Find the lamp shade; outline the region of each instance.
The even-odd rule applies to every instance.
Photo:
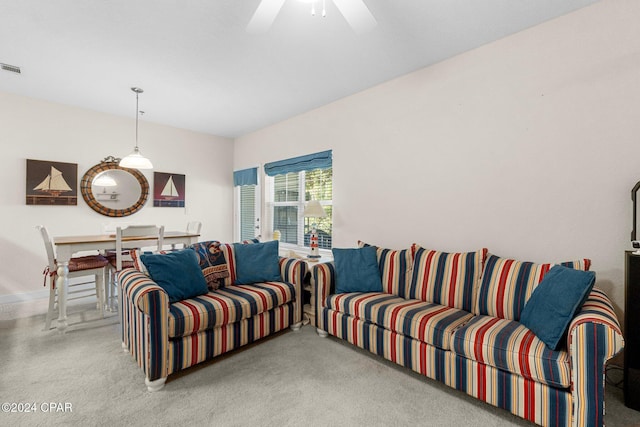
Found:
[[[150,160],[142,156],[137,146],[134,148],[134,152],[125,157],[119,162],[119,166],[124,168],[147,169],[153,169],[153,166]]]
[[[138,119],[140,114],[145,113],[138,109],[139,94],[144,92],[142,89],[135,87],[130,88],[136,95],[136,110],[135,133],[135,145],[133,153],[132,153],[120,160],[119,166],[124,168],[139,169],[153,169],[153,166],[149,159],[145,158],[140,152],[138,148]]]
[[[326,212],[318,200],[311,200],[305,205],[304,216],[305,217],[319,218],[323,218],[327,216]]]

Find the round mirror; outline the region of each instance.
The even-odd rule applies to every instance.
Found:
[[[90,168],[84,175],[80,184],[81,193],[85,201],[92,209],[101,214],[112,217],[121,217],[130,215],[141,209],[148,198],[149,188],[148,181],[142,173],[135,169],[122,168],[118,164],[118,159],[107,157],[101,163]]]

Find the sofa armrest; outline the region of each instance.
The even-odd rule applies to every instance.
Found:
[[[308,271],[307,263],[303,259],[289,258],[283,257],[279,259],[280,269],[281,275],[284,282],[290,283],[302,286]]]
[[[147,275],[135,269],[128,268],[121,271],[117,277],[122,289],[122,294],[140,310],[148,315],[154,307],[156,299],[168,308],[169,302],[169,297],[165,290],[158,285]]]
[[[149,277],[140,271],[128,268],[121,271],[118,275],[118,279],[122,293],[120,312],[122,324],[122,344],[136,360],[145,373],[147,381],[154,381],[168,376],[168,322],[169,300],[167,293]]]
[[[570,324],[568,335],[568,347],[571,359],[571,366],[573,405],[573,426],[603,426],[604,408],[605,366],[607,361],[621,351],[624,346],[624,342],[619,323],[610,301],[605,293],[599,289],[594,288],[580,311]]]
[[[334,262],[315,264],[311,269],[311,291],[315,298],[315,309],[316,325],[318,329],[326,330],[322,313],[327,297],[335,292],[335,266]]]
[[[295,285],[295,299],[293,324],[297,329],[301,325],[303,314],[303,292],[302,292],[304,281],[308,271],[307,263],[303,260],[299,259],[282,257],[279,260],[281,276],[283,281]]]

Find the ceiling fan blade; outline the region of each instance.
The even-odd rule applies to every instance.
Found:
[[[255,12],[248,25],[246,30],[250,33],[261,33],[265,32],[269,29],[286,0],[262,0]]]
[[[349,23],[356,33],[361,34],[374,28],[377,24],[377,22],[367,7],[362,0],[333,0],[335,4],[346,20]]]

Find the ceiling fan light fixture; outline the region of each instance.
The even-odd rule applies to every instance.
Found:
[[[138,169],[153,169],[153,166],[150,160],[144,157],[140,152],[138,146],[138,118],[141,112],[138,109],[138,97],[140,93],[144,93],[142,89],[136,87],[130,88],[136,95],[136,123],[135,144],[134,151],[130,154],[120,160],[119,165],[120,167]]]
[[[347,22],[352,28],[356,34],[360,35],[372,30],[377,24],[377,22],[364,2],[364,0],[332,0],[337,9],[343,16]],[[263,33],[268,31],[286,0],[261,0],[247,27],[247,32],[255,34]],[[311,3],[311,14],[315,16],[315,3],[321,0],[297,0],[307,4]],[[327,13],[326,8],[326,0],[322,0],[322,16],[326,17]]]

